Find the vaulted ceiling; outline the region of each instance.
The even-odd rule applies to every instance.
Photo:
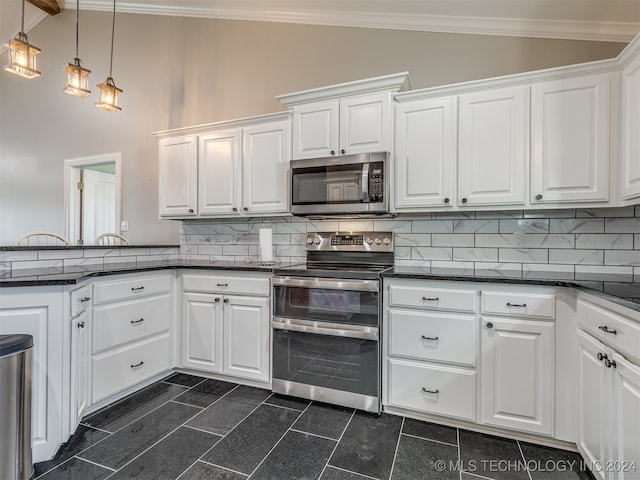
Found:
[[[118,0],[116,6],[118,12],[212,18],[328,25],[458,33],[627,42],[640,32],[640,0]],[[46,17],[47,13],[31,4],[47,9],[49,14],[54,12],[56,4],[63,9],[75,9],[76,0],[28,0],[25,27],[26,31]],[[19,28],[21,0],[0,0],[0,33],[3,40],[12,36]],[[112,11],[113,0],[80,0],[80,9],[85,10]]]

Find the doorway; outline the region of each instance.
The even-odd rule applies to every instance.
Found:
[[[65,160],[65,226],[66,236],[73,245],[93,245],[97,236],[103,233],[120,233],[121,205],[121,152]]]

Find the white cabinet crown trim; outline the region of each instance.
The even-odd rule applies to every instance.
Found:
[[[160,138],[165,137],[173,137],[177,135],[197,134],[202,133],[208,133],[215,130],[235,128],[273,121],[284,120],[289,120],[291,116],[290,112],[279,112],[273,113],[216,122],[191,126],[152,132],[151,134]]]

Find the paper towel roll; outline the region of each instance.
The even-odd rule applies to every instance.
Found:
[[[260,258],[261,263],[268,263],[273,262],[273,254],[272,233],[272,229],[267,228],[263,229],[259,229]]]

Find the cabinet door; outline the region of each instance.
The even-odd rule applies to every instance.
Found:
[[[71,342],[71,403],[70,432],[75,431],[90,404],[90,370],[91,360],[90,337],[90,324],[91,310],[85,310],[72,321]]]
[[[528,127],[527,116],[528,87],[513,87],[461,95],[459,101],[458,204],[462,206],[495,205],[519,205],[525,203],[525,179],[527,152]]]
[[[343,98],[340,102],[340,133],[339,138],[340,154],[354,154],[386,151],[390,151],[390,133],[391,127],[390,104],[390,96],[388,92]]]
[[[298,105],[293,108],[293,159],[302,159],[331,156],[338,153],[339,117],[339,103],[336,99],[328,101],[316,102],[308,104]]]
[[[455,156],[455,98],[421,101],[396,105],[395,178],[395,210],[399,211],[434,206],[451,207],[453,195],[453,177]]]
[[[241,142],[242,132],[239,128],[234,130],[217,132],[200,136],[198,148],[198,198],[199,214],[204,215],[238,215],[241,208]]]
[[[539,434],[554,435],[554,385],[555,381],[554,340],[554,324],[546,322],[482,317],[481,349],[482,353],[481,368],[481,423],[516,429]]]
[[[578,330],[577,335],[579,351],[579,370],[578,374],[579,382],[578,402],[579,422],[578,439],[577,446],[589,465],[601,465],[603,461],[609,457],[607,446],[609,442],[609,398],[611,390],[611,381],[603,362],[597,356],[607,354],[608,350],[599,342],[580,330]],[[593,469],[593,473],[597,478],[604,479],[603,469]]]
[[[249,215],[253,215],[265,213],[284,213],[289,211],[289,185],[288,168],[291,157],[290,134],[290,121],[280,121],[261,125],[252,126],[244,128],[243,143],[243,211]]]
[[[621,356],[614,353],[612,357],[615,367],[609,367],[613,377],[613,419],[611,426],[613,430],[612,441],[612,459],[615,469],[611,478],[622,480],[640,479],[640,367],[631,363]]]
[[[269,299],[229,296],[224,298],[224,373],[233,376],[263,381],[269,381],[270,373],[269,365],[270,353]]]
[[[578,202],[606,202],[609,198],[609,74],[599,74],[538,83],[532,86],[532,130],[531,203]]]
[[[180,137],[161,139],[159,143],[159,185],[160,217],[186,216],[195,216],[197,212],[197,145],[195,136],[184,136]]]
[[[621,188],[622,198],[626,200],[640,196],[640,136],[637,132],[640,132],[640,56],[638,56],[623,69],[622,74],[622,146],[621,154],[622,158],[621,173],[622,177]]]
[[[222,373],[222,353],[223,343],[222,339],[223,323],[222,295],[217,295],[186,292],[183,295],[183,309],[182,324],[183,328],[182,355],[183,366],[210,372]]]

